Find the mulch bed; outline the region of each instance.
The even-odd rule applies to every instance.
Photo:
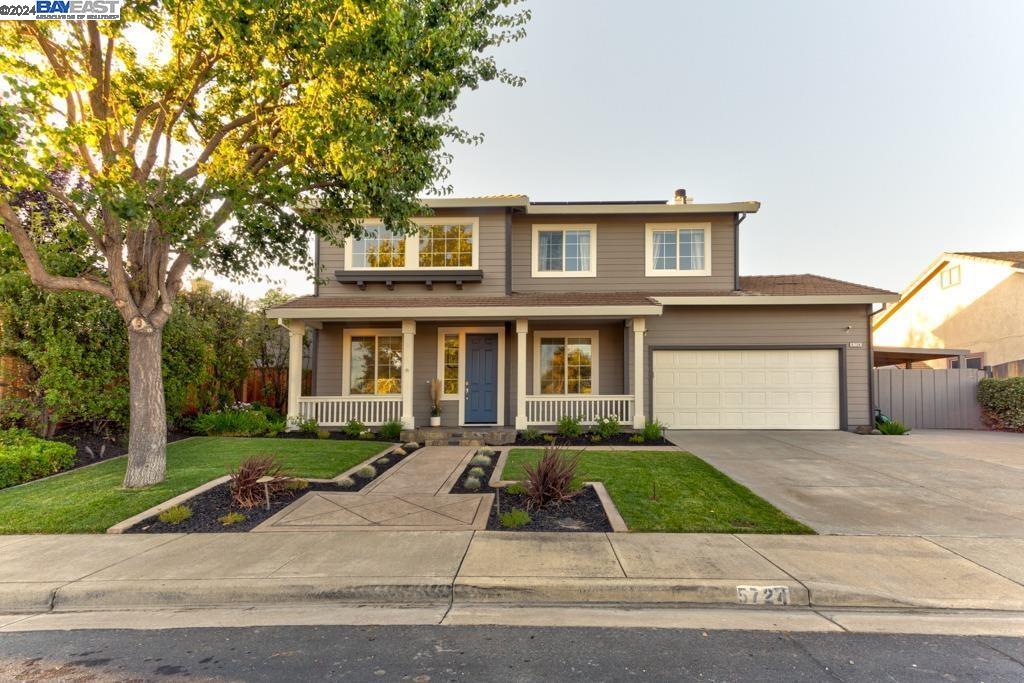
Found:
[[[519,528],[512,529],[501,526],[499,518],[499,510],[504,513],[516,508],[526,510],[526,496],[498,492],[487,523],[487,530],[538,532],[607,532],[613,530],[595,489],[585,486],[580,493],[568,501],[539,510],[528,511],[532,522]]]
[[[629,441],[634,434],[630,432],[623,432],[614,436],[594,442],[592,432],[587,432],[579,437],[572,438],[556,435],[547,435],[554,436],[554,443],[560,446],[624,446],[635,447],[671,445],[673,444],[664,438],[637,444]],[[529,440],[523,439],[522,432],[518,432],[514,446],[543,447],[552,443],[542,438]]]
[[[366,440],[387,442],[394,443],[403,443],[400,439],[394,440],[385,438],[375,433],[373,439],[365,439],[358,437],[351,436],[342,431],[332,431],[328,430],[330,435],[329,440],[354,441],[362,441]],[[294,431],[292,432],[281,432],[273,438],[298,439],[317,439],[320,437],[315,433]]]
[[[356,492],[367,486],[385,472],[395,466],[408,456],[388,454],[379,457],[373,463],[378,474],[371,478],[362,477],[357,474],[353,475],[354,486],[342,487],[334,483],[310,482],[307,488],[291,492],[285,492],[272,498],[269,511],[261,505],[255,508],[245,509],[235,506],[232,501],[228,481],[189,499],[183,504],[191,509],[192,517],[178,524],[166,524],[153,516],[127,529],[124,533],[217,533],[248,532],[308,492],[313,491]],[[240,512],[247,516],[244,521],[225,527],[218,519],[231,512]],[[379,464],[383,458],[389,459],[387,464]]]
[[[107,436],[99,434],[87,427],[77,426],[70,426],[60,430],[53,439],[76,447],[75,462],[70,469],[74,469],[123,455],[127,453],[127,433],[115,436]],[[168,443],[186,438],[191,435],[183,432],[168,431],[167,438]]]
[[[476,466],[468,464],[459,479],[449,492],[452,493],[464,493],[468,494],[491,493],[499,489],[490,486],[489,482],[497,463],[500,454],[496,453],[490,456],[492,465],[486,466],[480,466],[484,471],[484,475],[480,477],[481,483],[481,487],[477,489],[467,489],[464,485],[465,480],[469,477],[469,470]]]

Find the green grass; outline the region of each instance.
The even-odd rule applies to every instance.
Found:
[[[686,452],[654,451],[584,451],[580,457],[579,476],[584,481],[602,481],[631,531],[663,532],[774,533],[803,534],[815,533],[812,529],[790,517],[696,456]],[[513,449],[503,474],[504,479],[519,480],[523,478],[522,464],[536,461],[544,452],[540,449]],[[657,500],[650,499],[656,485]]]
[[[143,489],[129,491],[121,488],[127,458],[120,457],[51,478],[0,491],[0,533],[77,533],[102,532],[114,524],[228,472],[228,468],[247,456],[270,454],[278,457],[289,474],[302,477],[330,478],[382,450],[388,445],[377,442],[211,437],[197,437],[167,445],[167,477],[161,484]]]

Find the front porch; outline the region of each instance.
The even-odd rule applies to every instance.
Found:
[[[301,395],[297,381],[289,383],[288,413],[291,425],[314,419],[321,428],[341,428],[353,419],[371,427],[398,420],[406,431],[431,426],[433,403],[429,385],[434,378],[441,380],[440,427],[466,432],[495,427],[517,430],[554,427],[566,415],[578,419],[585,425],[594,425],[601,417],[616,416],[623,426],[642,427],[645,421],[642,399],[645,388],[643,341],[646,325],[644,316],[517,318],[513,320],[471,319],[282,320],[290,335],[290,366],[298,366],[307,334],[315,361],[312,395]]]

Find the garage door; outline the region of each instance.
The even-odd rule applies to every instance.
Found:
[[[662,350],[653,352],[653,417],[673,429],[838,429],[840,425],[838,350],[726,350],[676,351]]]

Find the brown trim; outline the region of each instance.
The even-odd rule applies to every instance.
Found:
[[[784,344],[758,345],[754,344],[734,345],[673,345],[649,345],[646,357],[647,368],[645,394],[645,406],[650,405],[652,415],[647,416],[653,420],[653,353],[657,351],[690,350],[695,351],[740,350],[820,350],[825,349],[838,351],[840,430],[849,431],[847,385],[847,346],[840,344]]]
[[[361,289],[365,289],[367,283],[384,283],[389,289],[393,288],[394,283],[423,283],[427,289],[432,289],[435,282],[454,282],[460,290],[463,283],[478,283],[483,281],[483,273],[482,269],[470,270],[453,270],[441,269],[435,270],[418,269],[414,270],[353,271],[335,270],[335,280],[341,284],[355,284]]]

